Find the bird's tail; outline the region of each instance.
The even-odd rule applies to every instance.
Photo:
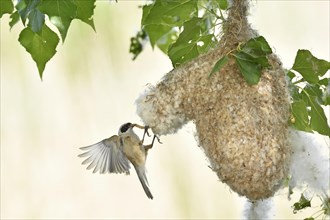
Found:
[[[146,175],[145,169],[143,168],[141,168],[134,166],[137,173],[139,179],[146,194],[148,198],[153,199],[153,195],[152,195],[150,190],[148,186],[148,181]]]

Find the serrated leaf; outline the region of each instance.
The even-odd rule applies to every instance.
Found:
[[[217,0],[217,2],[221,10],[226,10],[228,7],[228,1],[226,0]]]
[[[56,52],[56,46],[58,45],[59,39],[57,35],[49,28],[44,24],[40,32],[38,33],[33,32],[31,28],[27,27],[23,29],[19,36],[19,41],[24,48],[30,53],[33,59],[36,63],[38,68],[41,79],[46,63],[53,57]]]
[[[234,54],[236,63],[237,64],[241,73],[246,81],[249,85],[253,85],[258,83],[260,79],[261,73],[261,66],[253,62],[247,61],[249,60],[241,59],[241,57]]]
[[[323,109],[317,101],[317,97],[310,97],[311,107],[310,115],[311,119],[310,121],[311,127],[314,130],[323,135],[330,136],[330,128],[327,123],[327,119],[326,117]]]
[[[262,69],[269,66],[267,55],[273,52],[264,37],[260,36],[259,37],[253,38],[248,41],[244,44],[233,54],[235,58],[237,64],[241,73],[249,85],[253,85],[258,83],[260,79]]]
[[[197,15],[197,1],[186,0],[182,1],[169,1],[155,0],[154,4],[143,6],[143,14],[141,22],[143,28],[147,33],[153,48],[157,41],[161,39],[164,35],[168,35],[174,28],[181,27],[184,22],[188,20],[192,17]],[[165,42],[160,42],[164,45],[172,43],[172,42]],[[162,39],[163,41],[166,37]]]
[[[31,10],[28,16],[29,21],[28,26],[30,26],[33,31],[37,33],[38,32],[40,32],[45,20],[45,15],[42,13],[36,8],[32,9],[34,10]]]
[[[184,28],[175,43],[170,46],[168,50],[168,54],[171,60],[174,67],[176,67],[196,57],[200,54],[204,52],[212,46],[213,40],[213,35],[201,35],[201,31],[202,19],[196,17],[184,23]],[[197,49],[197,51],[194,50]]]
[[[77,7],[76,17],[75,18],[79,19],[92,27],[95,32],[95,28],[93,18],[95,6],[95,0],[75,0],[75,3]]]
[[[43,0],[38,7],[40,11],[49,16],[51,22],[56,26],[59,31],[61,35],[62,41],[64,42],[70,25],[72,20],[77,16],[77,7],[74,1],[72,0]]]
[[[324,60],[318,59],[312,55],[310,51],[306,50],[299,50],[297,53],[294,64],[292,68],[294,70],[300,73],[307,82],[312,83],[317,83],[319,80],[319,76],[323,76],[330,68],[330,64],[329,62]]]
[[[150,11],[153,6],[153,4],[148,4],[150,5],[144,5],[142,9],[143,13],[142,14],[141,25],[142,27],[145,23],[145,21],[148,16]]]
[[[12,29],[15,24],[19,21],[19,15],[18,11],[15,11],[12,15],[11,13],[10,19],[11,19],[9,23],[10,29]]]
[[[293,208],[294,208],[293,212],[296,213],[298,212],[296,211],[303,209],[307,207],[311,207],[311,205],[310,200],[306,199],[302,193],[300,199],[298,202],[294,203]]]
[[[265,38],[262,36],[258,36],[260,37],[253,38],[246,42],[241,48],[241,50],[250,55],[253,56],[259,57],[260,56],[264,56],[272,53],[272,50],[269,45]]]
[[[291,111],[293,118],[291,121],[292,124],[295,129],[308,132],[312,132],[312,130],[309,125],[309,120],[307,108],[306,103],[302,100],[298,100],[291,103]]]
[[[14,8],[14,6],[12,0],[1,0],[0,3],[0,18],[5,14],[7,13],[10,14],[13,12]]]
[[[227,55],[223,57],[217,61],[209,75],[210,78],[215,72],[219,72],[223,66],[227,64],[229,60],[228,56]]]
[[[186,21],[190,19],[193,15],[197,15],[197,1],[185,0],[163,1],[165,0],[156,0],[155,2],[150,9],[148,15],[142,20],[144,20],[143,25],[152,24],[163,24],[167,25],[176,26],[182,24]]]

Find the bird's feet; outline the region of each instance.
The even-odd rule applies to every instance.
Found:
[[[143,144],[146,133],[149,138],[150,136],[149,131],[148,133],[149,126],[144,126],[144,132],[143,137],[141,141]]]
[[[148,145],[144,146],[145,150],[147,151],[153,147],[155,139],[157,139],[158,143],[162,144],[162,142],[161,142],[159,137],[156,135],[154,135],[153,138],[152,143]]]

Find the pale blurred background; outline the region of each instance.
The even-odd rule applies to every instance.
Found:
[[[146,45],[145,51],[133,62],[129,53],[129,39],[139,30],[141,11],[138,7],[145,1],[120,1],[116,4],[105,1],[97,1],[94,18],[96,29],[96,33],[88,26],[79,21],[73,21],[64,44],[59,45],[57,54],[46,66],[43,81],[39,78],[36,66],[31,57],[17,41],[22,25],[18,24],[9,32],[8,15],[4,15],[1,21],[1,208],[1,219],[38,219],[61,218],[65,219],[128,218],[151,218],[240,219],[245,201],[217,179],[216,175],[208,167],[208,162],[201,149],[195,144],[193,125],[189,125],[174,135],[162,137],[162,145],[156,144],[149,154],[147,165],[149,183],[155,200],[148,200],[133,169],[130,176],[93,174],[81,165],[82,160],[76,156],[80,153],[79,147],[95,143],[116,133],[121,124],[128,121],[141,122],[135,113],[135,100],[148,83],[155,83],[172,68],[169,59],[157,49],[153,51],[150,46]],[[291,68],[298,48],[310,49],[315,56],[329,60],[329,1],[264,1],[253,1],[251,21],[253,25],[267,40],[281,58],[285,67]],[[281,191],[275,198],[275,219],[301,219],[318,210],[316,205],[312,211],[294,215],[290,207],[298,199],[299,193],[291,201],[287,200],[286,191]]]

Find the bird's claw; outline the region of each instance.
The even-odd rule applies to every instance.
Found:
[[[155,136],[157,139],[158,143],[163,144],[160,140],[160,139],[156,134]]]
[[[149,138],[151,136],[148,131],[149,127],[147,124],[144,129],[145,135],[146,133]]]

